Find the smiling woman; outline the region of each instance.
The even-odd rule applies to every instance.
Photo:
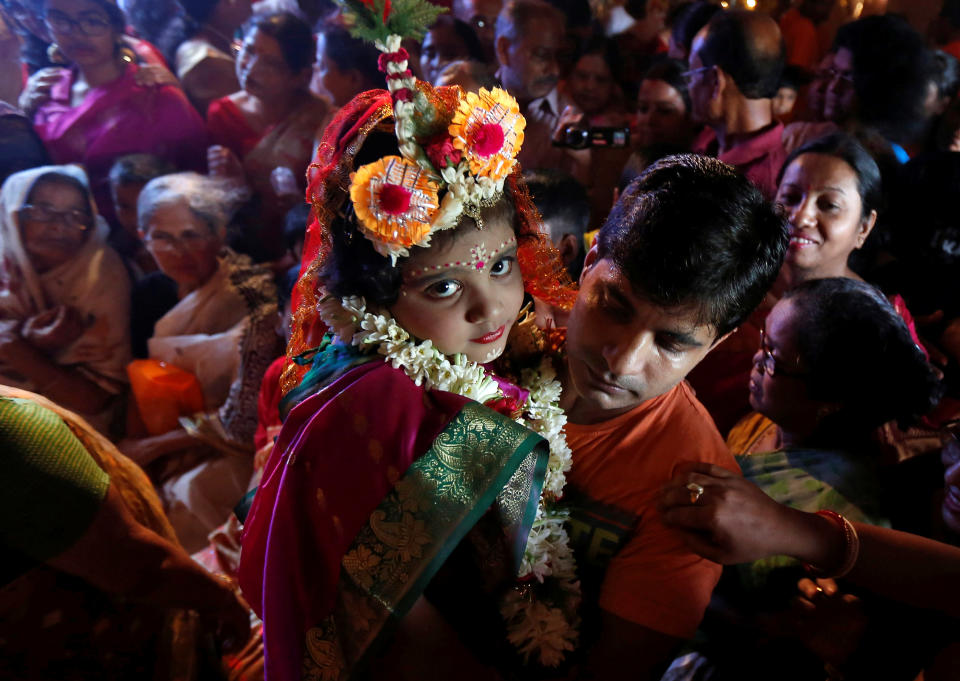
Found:
[[[202,166],[206,135],[200,118],[178,88],[170,85],[143,86],[137,83],[138,66],[125,60],[121,46],[124,24],[123,14],[112,0],[44,0],[46,23],[65,68],[37,72],[26,89],[39,90],[42,95],[35,100],[39,105],[33,115],[34,126],[55,161],[59,163],[82,163],[90,175],[91,185],[100,212],[112,221],[113,209],[107,176],[114,159],[127,153],[149,152],[170,161],[180,168],[198,168]]]

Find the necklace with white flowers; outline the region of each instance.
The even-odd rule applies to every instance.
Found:
[[[580,586],[576,578],[576,565],[564,523],[568,514],[556,505],[565,484],[565,473],[571,468],[571,454],[563,430],[567,418],[559,406],[561,388],[550,358],[544,358],[538,368],[522,370],[520,385],[530,393],[516,421],[545,438],[549,445],[549,457],[543,488],[518,575],[518,586],[510,590],[499,606],[507,625],[509,641],[528,663],[531,659],[546,667],[557,667],[576,645]],[[484,404],[503,397],[498,383],[478,364],[459,354],[449,358],[426,340],[417,344],[393,318],[367,312],[363,298],[351,297],[340,300],[327,296],[319,305],[320,315],[330,330],[344,342],[367,352],[377,351],[396,369],[402,369],[417,385],[458,394]]]

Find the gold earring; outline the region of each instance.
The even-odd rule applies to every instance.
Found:
[[[49,60],[51,63],[59,65],[64,65],[69,63],[69,61],[56,43],[51,43],[48,47],[46,52]]]

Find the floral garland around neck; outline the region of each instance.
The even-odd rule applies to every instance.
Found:
[[[518,575],[518,585],[509,591],[500,604],[500,611],[508,626],[508,639],[527,663],[531,659],[546,667],[557,667],[576,646],[580,592],[574,557],[564,523],[568,514],[557,505],[565,484],[565,475],[571,466],[571,455],[563,430],[567,419],[559,405],[561,387],[549,358],[544,358],[538,368],[522,370],[520,385],[530,392],[517,421],[545,438],[549,444],[549,456],[543,489]],[[391,317],[367,312],[363,298],[351,297],[340,300],[328,295],[318,304],[321,318],[342,342],[356,346],[366,352],[376,351],[418,385],[458,394],[486,405],[504,397],[497,381],[490,377],[482,366],[459,354],[451,358],[442,353],[428,340],[418,343]]]

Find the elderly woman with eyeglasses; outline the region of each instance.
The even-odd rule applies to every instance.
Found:
[[[108,431],[117,396],[126,386],[125,367],[130,357],[128,324],[130,285],[124,265],[118,255],[106,244],[108,227],[97,215],[84,172],[75,166],[46,166],[10,175],[0,191],[0,382],[36,392],[82,415],[102,431]]]
[[[21,98],[21,106],[33,119],[34,126],[54,160],[59,163],[82,163],[90,176],[92,190],[101,213],[112,223],[113,213],[108,178],[109,168],[118,157],[133,153],[152,153],[183,169],[204,169],[206,138],[203,121],[179,89],[171,85],[143,85],[137,75],[141,69],[133,60],[124,41],[124,16],[114,0],[43,0],[45,23],[53,42],[50,53],[62,67],[38,71],[31,77]]]
[[[138,220],[143,241],[161,269],[138,283],[133,296],[134,332],[149,334],[145,349],[148,357],[174,366],[195,376],[202,392],[203,411],[180,421],[180,425],[170,431],[120,443],[120,450],[146,468],[156,481],[170,521],[182,543],[191,553],[205,547],[208,533],[225,522],[246,491],[252,473],[259,390],[265,369],[283,350],[277,330],[277,295],[271,273],[225,246],[226,228],[232,208],[238,204],[237,184],[193,173],[179,173],[152,179],[143,189],[138,200]],[[141,410],[149,409],[134,385],[134,398]],[[156,307],[166,301],[168,308]]]
[[[915,343],[903,319],[879,290],[850,276],[808,280],[785,293],[766,318],[750,379],[750,405],[776,424],[776,437],[769,448],[736,458],[744,476],[777,502],[804,512],[833,511],[854,522],[888,526],[902,489],[881,484],[886,479],[872,434],[880,425],[894,420],[906,426],[935,408],[942,390],[939,378]],[[922,662],[915,654],[927,643],[910,644],[900,637],[893,646],[877,643],[889,631],[905,637],[906,613],[891,611],[885,603],[869,602],[870,622],[842,582],[825,581],[815,586],[798,563],[781,556],[760,560],[728,576],[713,597],[726,607],[714,609],[713,625],[707,628],[708,645],[703,649],[724,678],[823,678],[824,663],[843,670],[849,678],[915,678]],[[690,505],[705,505],[723,499],[724,491],[702,478],[689,485]],[[803,593],[809,600],[800,609],[791,609],[791,602]]]

